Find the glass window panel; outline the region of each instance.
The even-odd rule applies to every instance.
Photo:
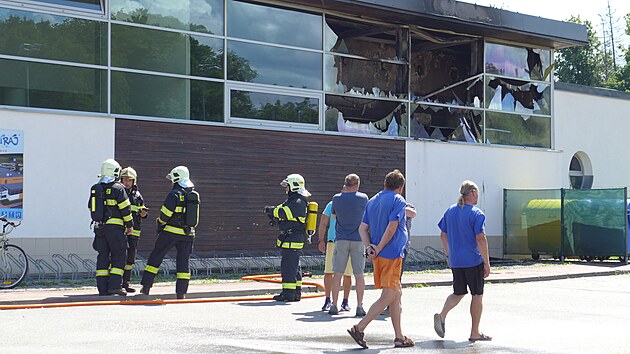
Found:
[[[107,71],[103,70],[57,65],[0,59],[0,104],[6,105],[83,111],[107,113]]]
[[[512,79],[498,78],[486,76],[486,93],[485,97],[487,109],[498,110],[523,114],[534,114],[551,115],[551,86],[547,84],[532,83],[524,81]]]
[[[230,106],[231,110],[231,116],[237,118],[245,118],[274,121],[290,122],[294,123],[319,124],[319,99],[310,97],[304,97],[246,91],[232,90]]]
[[[308,48],[322,50],[322,15],[307,13],[238,1],[227,0],[227,35],[231,37]]]
[[[486,143],[491,144],[509,145],[533,147],[551,148],[551,119],[548,117],[541,117],[512,114],[493,112],[486,112]]]
[[[312,52],[233,41],[228,41],[228,79],[233,80],[275,85],[322,90],[322,54]]]
[[[125,0],[111,0],[110,10],[112,19],[116,20],[157,26],[161,27],[179,29],[219,35],[223,35],[223,0],[182,0],[172,1],[138,0],[131,1]]]
[[[571,158],[569,170],[572,171],[576,171],[582,173],[583,169],[582,170],[582,165],[579,159],[575,155]]]
[[[408,134],[407,104],[401,102],[372,99],[365,99],[352,97],[332,95],[326,95],[325,102],[326,106],[325,117],[325,130],[332,131],[372,135],[397,136],[406,137]]]
[[[486,43],[485,51],[486,73],[508,76],[518,78],[545,81],[550,81],[551,63],[551,54],[550,50],[522,47],[516,47],[492,43]]]
[[[408,34],[407,30],[401,31],[399,36],[396,28],[369,23],[364,23],[351,21],[344,19],[327,16],[325,30],[325,50],[330,52],[350,54],[367,58],[375,58],[406,61],[408,56],[406,48],[408,48],[407,42]]]
[[[112,71],[112,113],[119,114],[186,119],[217,121],[222,121],[223,109],[223,83],[205,82],[192,80]]]
[[[408,65],[396,64],[338,56],[329,55],[325,55],[326,74],[325,91],[332,93],[345,93],[364,96],[405,99],[408,95]]]
[[[103,11],[102,10],[101,0],[31,0],[33,1],[63,6],[73,7],[85,10]]]
[[[179,74],[223,78],[223,41],[219,39],[151,29],[112,24],[112,65],[118,67],[174,73]]]
[[[421,104],[412,104],[412,112],[410,122],[410,137],[415,138],[444,140],[457,141],[463,141],[473,143],[481,143],[483,131],[483,111],[451,107],[446,107]]]
[[[10,55],[100,65],[107,65],[107,23],[47,14],[43,14],[34,12],[0,8],[0,53]]]

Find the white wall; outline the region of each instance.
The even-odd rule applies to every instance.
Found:
[[[576,152],[581,151],[585,152],[591,160],[594,175],[593,188],[625,187],[630,185],[630,100],[598,96],[559,90],[555,90],[555,136],[557,148],[563,150],[562,169],[568,177],[568,167],[572,157]],[[563,181],[563,187],[569,187],[569,181],[567,176]]]
[[[15,230],[11,237],[21,238],[94,237],[89,227],[90,221],[87,205],[90,185],[96,183],[101,163],[106,159],[114,156],[114,118],[43,113],[28,113],[4,109],[0,109],[0,129],[20,130],[24,131],[24,213],[22,226]]]
[[[413,221],[412,236],[439,236],[438,222],[447,208],[456,202],[459,195],[459,187],[462,181],[468,179],[476,183],[482,191],[478,205],[486,215],[486,233],[490,236],[503,236],[503,188],[559,188],[568,174],[568,168],[560,168],[563,160],[562,152],[554,151],[464,144],[426,141],[408,141],[406,147],[406,175],[407,181],[406,194],[407,200],[416,206],[419,216]]]

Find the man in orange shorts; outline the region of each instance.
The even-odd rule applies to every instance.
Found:
[[[394,347],[411,347],[415,345],[411,339],[403,335],[401,327],[401,300],[402,290],[400,278],[403,254],[408,238],[405,209],[407,203],[401,195],[404,187],[405,179],[402,173],[397,169],[387,174],[384,183],[384,189],[368,201],[359,232],[366,249],[367,257],[372,260],[374,267],[374,277],[375,287],[382,289],[381,296],[370,308],[366,316],[348,331],[352,338],[363,348],[368,348],[367,343],[364,338],[364,331],[368,324],[380,314],[386,307],[390,305],[390,315],[395,334]]]

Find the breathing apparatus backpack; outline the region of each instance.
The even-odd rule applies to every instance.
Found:
[[[198,192],[192,190],[186,194],[186,205],[184,219],[184,224],[187,226],[192,228],[197,227],[199,220],[199,213],[200,197]]]
[[[90,198],[88,206],[89,206],[91,219],[94,222],[100,223],[105,221],[106,214],[105,197],[105,191],[101,183],[97,183],[92,186],[90,190]]]
[[[308,212],[306,220],[306,226],[307,240],[310,245],[311,239],[314,234],[315,235],[317,224],[318,203],[314,202],[308,202]]]

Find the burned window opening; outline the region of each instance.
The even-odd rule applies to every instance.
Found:
[[[527,47],[517,47],[492,43],[486,43],[485,58],[486,63],[485,68],[486,73],[491,74],[513,77],[519,79],[545,81],[550,81],[552,68],[551,59],[551,51],[547,50]]]
[[[415,102],[439,103],[460,106],[470,106],[480,108],[481,106],[481,93],[483,89],[483,74],[478,74],[456,83],[450,85],[421,97],[416,97]],[[461,92],[470,93],[472,92],[474,96],[472,101],[467,100],[463,100],[460,96],[467,97],[470,95],[462,95]]]
[[[536,83],[513,79],[501,78],[487,77],[486,108],[494,110],[526,114],[530,114],[551,115],[551,109],[550,104],[551,96],[551,89],[550,85]]]
[[[418,139],[433,139],[445,141],[460,141],[472,143],[481,143],[483,140],[483,112],[480,110],[475,110],[452,107],[445,107],[430,105],[413,105],[416,107],[411,116],[410,123],[410,137]]]
[[[395,136],[393,137],[407,136],[407,111],[406,104],[401,102],[383,100],[358,98],[334,95],[326,95],[325,129],[328,131],[374,135]]]

